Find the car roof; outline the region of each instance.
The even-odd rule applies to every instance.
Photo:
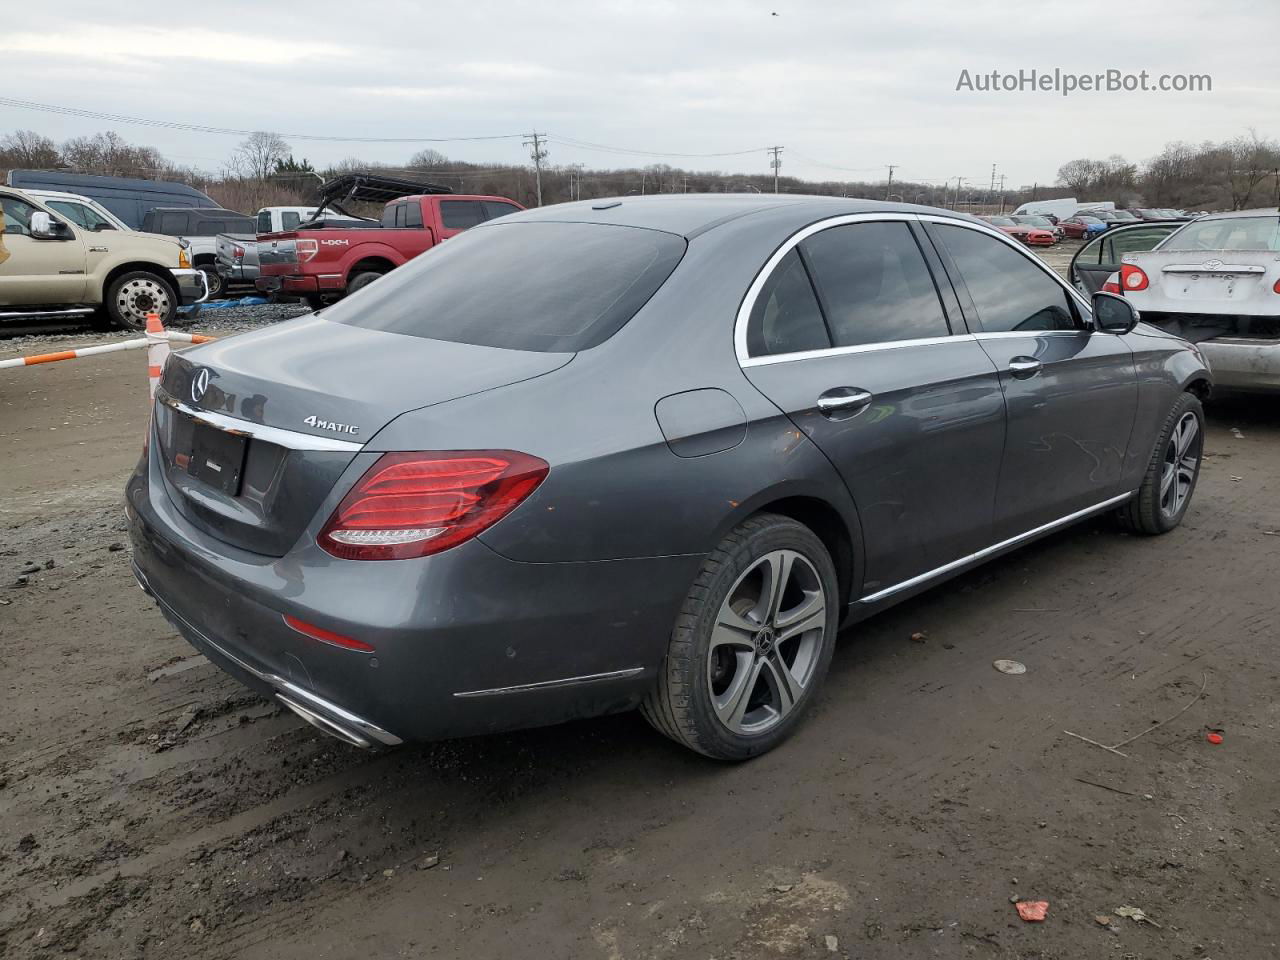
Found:
[[[729,221],[770,210],[799,225],[828,217],[865,213],[891,213],[932,214],[981,223],[976,217],[954,211],[905,203],[825,196],[762,193],[758,194],[683,194],[613,197],[553,205],[524,211],[501,219],[599,223],[660,230],[690,239]]]
[[[1280,216],[1280,210],[1273,207],[1233,211],[1225,211],[1217,213],[1210,213],[1198,218],[1200,220],[1210,220],[1259,217],[1273,217]]]

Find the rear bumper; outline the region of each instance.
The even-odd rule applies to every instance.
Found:
[[[259,276],[260,268],[256,265],[228,264],[218,260],[216,268],[219,275],[231,282],[242,283],[255,283]]]
[[[261,276],[257,284],[260,289],[269,289],[262,284],[274,282],[278,285],[269,288],[273,291],[299,295],[342,292],[345,288],[345,281],[341,274],[274,274]]]
[[[678,610],[702,558],[685,556],[579,563],[523,563],[509,560],[474,540],[433,557],[404,561],[339,561],[320,550],[310,529],[283,558],[268,557],[237,550],[196,529],[178,512],[161,482],[148,482],[159,468],[156,442],[129,482],[126,497],[134,564],[140,581],[186,640],[242,682],[281,701],[315,725],[361,746],[434,739],[537,726],[636,707],[656,678]],[[316,641],[287,627],[284,614],[373,645],[375,653],[360,653]]]
[[[1201,341],[1197,346],[1212,371],[1215,389],[1280,392],[1280,340],[1265,340],[1225,337]]]

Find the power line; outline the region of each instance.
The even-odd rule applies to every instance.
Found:
[[[667,152],[647,150],[637,150],[585,141],[557,134],[549,134],[550,141],[566,146],[611,153],[658,157],[709,158],[748,155],[768,148],[756,148],[724,152],[700,153]]]
[[[50,113],[160,128],[236,136],[247,136],[258,131],[246,129],[218,127],[175,121],[148,119],[78,108],[0,97],[0,105],[4,105]],[[520,138],[524,134],[514,134],[450,137],[358,137],[280,132],[280,136],[291,140],[310,141],[362,143],[441,143],[471,141],[488,141]]]

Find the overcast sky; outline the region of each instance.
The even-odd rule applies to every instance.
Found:
[[[528,157],[519,139],[423,144],[305,142],[288,134],[358,137],[474,137],[546,131],[552,135],[550,162],[622,167],[662,161],[688,168],[766,172],[765,146],[783,145],[783,172],[811,178],[875,179],[896,164],[895,178],[988,182],[993,162],[1011,186],[1050,181],[1062,161],[1117,153],[1143,161],[1171,140],[1225,139],[1255,127],[1265,136],[1280,136],[1280,4],[1273,0],[1081,0],[1055,3],[931,0],[876,2],[785,0],[607,2],[603,0],[416,2],[409,0],[310,0],[273,4],[224,0],[198,8],[167,0],[106,4],[93,0],[39,4],[2,0],[0,96],[151,119],[281,132],[296,152],[320,165],[350,156],[395,163],[428,144],[452,158],[482,162],[524,162]],[[959,74],[1034,68],[1089,73],[1108,69],[1212,75],[1208,93],[957,93]],[[0,132],[29,127],[58,139],[112,128],[131,141],[154,145],[177,162],[217,171],[240,138],[71,117],[0,105]],[[749,152],[701,159],[616,154],[558,142],[566,138],[633,150],[693,154]]]

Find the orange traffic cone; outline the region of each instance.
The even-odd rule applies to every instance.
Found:
[[[153,400],[163,370],[164,365],[170,352],[169,342],[160,316],[154,312],[147,313],[146,328],[149,388],[150,395]]]

